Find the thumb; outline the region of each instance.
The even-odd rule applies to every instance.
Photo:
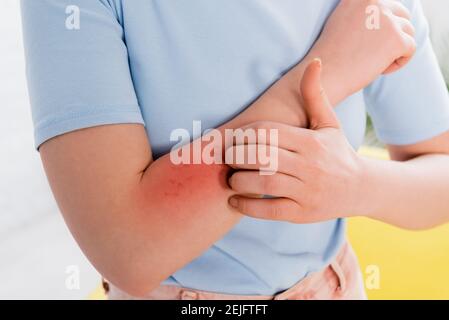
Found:
[[[321,77],[322,63],[320,59],[314,59],[307,67],[303,75],[300,87],[302,97],[305,111],[308,117],[310,129],[315,130],[326,128],[334,128],[339,129],[340,125],[336,115],[321,84]]]

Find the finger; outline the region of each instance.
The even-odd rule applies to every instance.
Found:
[[[402,18],[397,17],[396,19],[397,19],[402,31],[412,37],[414,37],[416,32],[416,30],[414,26],[409,20]]]
[[[390,9],[394,15],[405,19],[410,20],[411,18],[411,14],[407,7],[402,3],[399,1],[394,1],[390,3]]]
[[[267,121],[260,121],[258,122],[252,123],[242,127],[240,132],[247,137],[246,139],[234,137],[234,145],[251,144],[265,144],[296,152],[300,151],[301,147],[309,141],[313,133],[313,131],[288,125],[283,123]],[[235,132],[234,136],[238,134]]]
[[[394,61],[394,63],[387,68],[383,73],[385,75],[392,73],[397,71],[406,65],[411,60],[414,55],[416,51],[416,44],[415,39],[411,36],[407,34],[404,34],[404,44],[406,48],[404,55],[398,59]]]
[[[318,130],[324,128],[339,128],[340,126],[336,114],[331,106],[326,94],[323,89],[321,83],[321,74],[322,64],[320,59],[314,59],[307,67],[302,78],[300,86],[302,96],[304,104],[304,108],[308,117],[311,129]]]
[[[411,59],[411,57],[402,57],[400,58],[395,61],[395,65],[397,66],[397,70],[398,70],[405,66]]]
[[[256,145],[240,145],[229,148],[225,151],[225,163],[231,167],[238,170],[246,170],[263,171],[267,174],[277,172],[287,174],[292,176],[299,177],[301,172],[306,166],[305,160],[297,153],[287,150],[270,146]]]
[[[247,198],[239,196],[234,196],[229,199],[229,204],[238,211],[243,214],[250,217],[261,219],[277,221],[283,221],[296,223],[300,223],[302,210],[300,205],[296,202],[290,199],[283,198],[269,199],[259,199]]]
[[[404,38],[405,48],[406,46],[405,54],[402,56],[405,58],[412,58],[414,55],[416,51],[417,46],[416,43],[414,36],[408,35],[409,34],[404,34]]]
[[[236,193],[241,194],[267,195],[275,197],[288,198],[295,200],[295,194],[297,194],[302,186],[302,182],[298,179],[286,174],[278,173],[271,175],[261,175],[256,171],[239,171],[234,173],[229,180],[229,185]]]

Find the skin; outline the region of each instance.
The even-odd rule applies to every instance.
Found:
[[[364,182],[358,178],[358,156],[346,139],[335,114],[324,92],[321,88],[321,60],[311,62],[305,73],[301,85],[304,106],[310,122],[310,129],[306,129],[275,122],[261,122],[245,126],[245,129],[276,129],[279,135],[278,144],[270,147],[278,149],[278,171],[272,175],[260,175],[260,164],[236,163],[227,163],[239,171],[230,176],[229,184],[239,195],[230,198],[230,204],[241,212],[256,218],[288,221],[294,223],[309,223],[327,220],[340,217],[342,213],[348,214],[347,209],[355,207],[361,194],[357,190]],[[236,145],[230,148],[227,152],[247,154],[251,151],[257,153],[258,149],[252,147],[259,141],[250,141],[250,143]],[[241,194],[270,195],[275,199],[258,199],[245,197]]]
[[[142,296],[157,286],[170,275],[198,256],[224,235],[238,222],[242,215],[229,204],[228,199],[237,194],[227,183],[231,169],[226,165],[173,165],[168,154],[153,161],[151,149],[144,127],[140,125],[121,124],[101,126],[71,132],[54,138],[41,145],[40,152],[46,173],[56,199],[69,228],[83,251],[95,267],[112,283],[134,296]],[[222,132],[226,128],[237,128],[259,121],[267,119],[297,127],[304,127],[308,125],[298,84],[308,63],[316,56],[322,57],[325,70],[322,75],[322,81],[332,104],[336,104],[352,93],[358,90],[387,70],[398,60],[413,55],[414,46],[404,39],[411,37],[410,29],[399,23],[398,17],[408,13],[402,6],[391,5],[391,1],[380,4],[384,11],[391,13],[381,16],[387,23],[379,30],[369,31],[362,25],[350,31],[374,52],[379,38],[384,39],[386,47],[381,55],[346,59],[350,55],[355,57],[361,43],[354,43],[344,35],[324,32],[318,43],[302,61],[269,89],[244,112],[218,129]],[[355,10],[349,17],[340,14],[333,19],[333,23],[352,28],[360,22],[358,18],[362,7],[352,7],[344,0],[338,10]],[[362,67],[376,60],[376,68],[367,73]],[[335,49],[337,45],[331,59],[328,50]],[[343,86],[341,79],[348,79],[347,84]]]
[[[279,123],[265,122],[247,125],[243,129],[277,129],[279,133],[279,144],[269,146],[277,149],[279,169],[274,175],[261,175],[259,170],[264,167],[259,164],[237,163],[228,163],[235,169],[240,170],[230,177],[229,184],[238,195],[230,198],[230,204],[240,212],[252,217],[263,219],[286,221],[294,223],[308,223],[333,219],[345,216],[365,216],[407,229],[427,229],[449,221],[449,200],[446,195],[449,185],[449,132],[426,142],[406,147],[390,146],[390,153],[396,161],[378,161],[360,157],[351,147],[346,139],[331,105],[321,85],[321,62],[318,60],[311,63],[305,72],[301,86],[305,109],[310,121],[310,130]],[[250,141],[250,143],[232,146],[227,152],[257,152],[258,148],[253,147],[259,141]],[[253,197],[245,197],[244,194],[262,195],[267,194],[276,197],[273,199],[260,199]]]

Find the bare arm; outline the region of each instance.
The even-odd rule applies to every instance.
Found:
[[[41,146],[40,152],[49,181],[62,213],[70,229],[83,251],[98,270],[109,280],[121,288],[135,295],[143,295],[191,260],[199,255],[232,228],[241,216],[228,205],[228,198],[234,194],[227,185],[228,165],[173,165],[168,154],[153,162],[150,145],[144,127],[140,125],[121,124],[95,127],[76,131],[53,138]],[[299,126],[305,125],[305,119],[298,107],[298,97],[293,89],[289,90],[286,83],[282,82],[270,90],[243,113],[221,128],[235,128],[251,122],[269,118]],[[300,65],[291,72],[299,72]]]
[[[393,161],[386,161],[366,160],[366,178],[370,183],[366,184],[366,194],[370,194],[371,206],[366,207],[367,216],[407,229],[426,229],[449,222],[449,199],[448,195],[449,185],[449,131],[439,136],[417,144],[406,146],[388,146]]]

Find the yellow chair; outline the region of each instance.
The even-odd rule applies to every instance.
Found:
[[[362,271],[368,284],[367,291],[369,299],[449,299],[449,225],[428,231],[413,232],[401,230],[383,223],[363,218],[353,218],[348,220],[348,232],[349,238],[359,258]],[[360,151],[361,155],[381,159],[388,159],[388,153],[383,149],[368,147],[363,147]],[[106,299],[104,293],[100,285],[89,297],[89,299]],[[379,276],[378,282],[371,283],[372,276]]]

